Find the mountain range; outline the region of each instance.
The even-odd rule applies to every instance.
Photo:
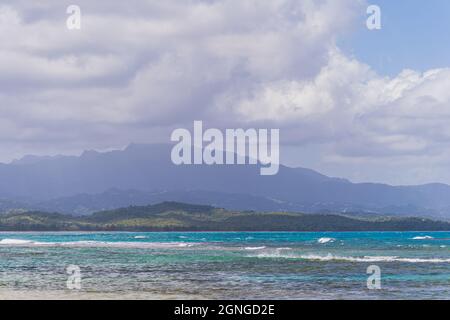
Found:
[[[278,175],[261,177],[258,165],[233,165],[211,166],[202,165],[176,166],[170,160],[171,145],[155,145],[133,144],[124,149],[106,152],[86,151],[80,156],[64,156],[48,157],[28,156],[8,164],[0,164],[0,211],[7,212],[22,210],[39,210],[83,215],[102,210],[107,210],[134,205],[147,205],[167,201],[176,201],[216,206],[233,210],[281,211],[314,213],[341,212],[354,213],[427,216],[450,219],[450,186],[443,184],[432,184],[413,186],[396,186],[374,183],[353,183],[345,179],[329,177],[309,169],[281,166]]]

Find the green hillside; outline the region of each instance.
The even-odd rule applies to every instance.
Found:
[[[171,202],[165,202],[160,204],[147,206],[137,206],[95,213],[89,216],[79,217],[69,216],[56,213],[35,212],[15,213],[0,216],[0,231],[425,231],[450,231],[450,223],[419,218],[377,217],[368,219],[332,214],[313,214],[291,213],[261,213],[249,211],[230,211],[209,206],[193,205]]]

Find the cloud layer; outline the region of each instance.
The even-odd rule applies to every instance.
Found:
[[[282,143],[298,150],[315,150],[316,154],[304,156],[305,164],[338,175],[346,175],[351,178],[406,183],[433,181],[450,181],[450,175],[445,174],[450,156],[448,151],[450,131],[446,124],[450,110],[450,69],[431,70],[423,73],[408,69],[394,77],[379,76],[371,67],[343,53],[336,45],[336,38],[343,37],[353,28],[362,28],[366,8],[364,1],[344,0],[303,1],[289,0],[260,1],[256,0],[116,1],[76,1],[82,12],[82,29],[70,31],[66,27],[66,9],[71,3],[63,1],[47,1],[45,5],[20,1],[2,1],[0,8],[0,144],[4,150],[0,156],[5,160],[27,153],[71,153],[90,148],[120,147],[131,142],[168,142],[172,128],[192,125],[192,120],[202,120],[210,127],[280,127]],[[286,162],[302,165],[302,160],[292,156]],[[403,167],[403,175],[393,174]]]

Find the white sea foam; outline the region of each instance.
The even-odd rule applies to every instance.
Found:
[[[328,242],[333,242],[337,239],[332,238],[325,237],[318,239],[318,241],[317,242],[321,244],[330,243]]]
[[[14,239],[3,239],[1,240],[0,241],[0,245],[19,245],[32,244],[35,242],[30,240]]]
[[[246,247],[243,249],[248,250],[262,250],[266,248],[265,246],[261,246],[259,247]]]
[[[316,261],[340,261],[372,263],[373,262],[394,262],[417,263],[450,263],[450,259],[440,258],[412,258],[393,256],[364,256],[360,257],[344,256],[336,256],[331,254],[325,255],[320,255],[310,254],[306,255],[286,254],[282,254],[279,252],[274,252],[270,253],[263,253],[256,255],[256,257],[263,258],[273,258],[296,259]]]
[[[61,243],[62,246],[79,247],[100,247],[123,248],[145,248],[166,249],[184,247],[189,247],[193,245],[191,244],[179,242],[169,242],[165,243],[161,242],[111,242],[89,241],[77,241],[75,242],[67,242]]]
[[[146,236],[135,236],[134,239],[145,239],[149,237]]]
[[[0,245],[5,246],[30,246],[53,247],[88,247],[109,248],[139,248],[162,249],[193,247],[195,244],[179,242],[113,242],[91,241],[86,240],[67,242],[38,242],[30,240],[14,239],[4,239],[0,241]]]
[[[417,236],[411,239],[415,240],[420,240],[435,239],[431,236]]]

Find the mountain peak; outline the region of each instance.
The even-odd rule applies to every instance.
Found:
[[[87,150],[83,152],[80,157],[82,158],[91,157],[95,157],[101,154],[99,153],[101,152],[99,152],[95,150]]]
[[[14,159],[10,164],[15,165],[25,165],[34,164],[42,161],[49,160],[60,159],[64,157],[63,155],[47,156],[27,155],[24,156],[18,159]]]
[[[438,184],[407,187],[398,187],[381,184],[355,184],[343,179],[332,178],[309,169],[283,167],[276,176],[262,177],[253,165],[219,165],[175,166],[170,159],[170,145],[156,144],[131,144],[123,150],[100,152],[91,150],[85,152],[79,157],[70,157],[70,161],[65,157],[42,157],[28,156],[19,161],[23,166],[8,164],[0,167],[0,197],[7,199],[32,199],[40,202],[82,194],[100,194],[112,188],[123,190],[139,190],[145,193],[135,192],[117,192],[104,195],[105,201],[101,203],[101,208],[112,208],[111,203],[149,203],[146,199],[155,199],[156,195],[146,194],[158,190],[165,190],[172,193],[189,190],[207,190],[211,195],[203,193],[201,198],[197,192],[184,193],[181,197],[167,198],[163,200],[182,200],[187,203],[220,204],[227,208],[234,207],[237,202],[240,208],[256,208],[254,197],[258,199],[276,199],[288,209],[295,207],[307,212],[317,212],[323,210],[369,211],[389,213],[449,215],[450,207],[450,186]],[[250,196],[240,199],[236,196],[226,198],[228,203],[213,194],[230,194]],[[273,208],[274,204],[271,200],[267,207]],[[82,197],[86,202],[90,197]],[[165,205],[176,206],[176,204],[170,203]],[[115,200],[123,197],[123,201]]]

